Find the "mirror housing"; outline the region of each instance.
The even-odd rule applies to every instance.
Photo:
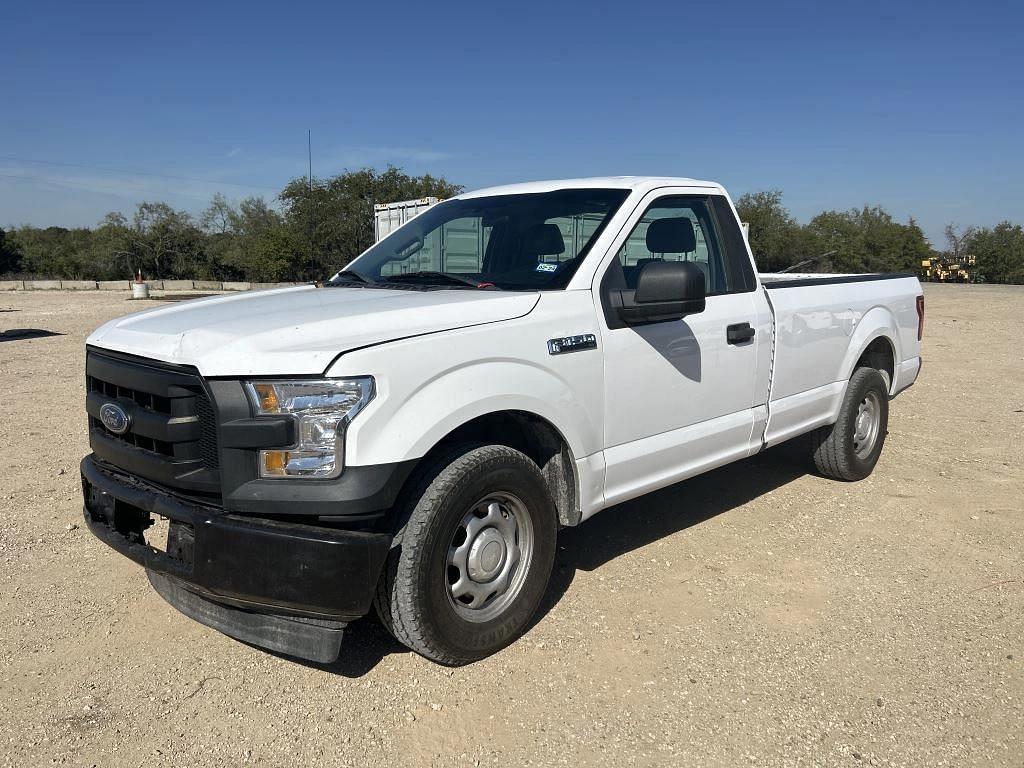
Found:
[[[703,271],[693,262],[675,262],[655,261],[645,265],[641,270],[635,291],[618,291],[618,314],[622,321],[628,325],[677,320],[691,314],[703,312],[706,305],[705,277]]]

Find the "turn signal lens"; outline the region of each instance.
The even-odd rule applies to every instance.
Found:
[[[283,476],[288,462],[288,451],[261,451],[262,465],[261,470],[261,474],[268,476]]]
[[[276,413],[279,409],[279,403],[275,385],[268,383],[259,383],[255,382],[251,385],[258,401],[258,408],[261,412],[268,413]]]

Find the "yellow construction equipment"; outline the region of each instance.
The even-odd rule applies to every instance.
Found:
[[[966,255],[958,260],[946,255],[937,255],[936,257],[921,260],[921,279],[930,282],[951,282],[962,283],[975,282],[973,271],[976,263],[975,255]]]

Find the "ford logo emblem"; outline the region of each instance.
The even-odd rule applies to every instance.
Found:
[[[100,420],[105,427],[111,432],[118,435],[124,434],[128,429],[130,425],[130,417],[120,405],[108,402],[102,405],[100,412]]]

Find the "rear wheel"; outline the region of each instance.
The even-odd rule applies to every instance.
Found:
[[[812,433],[811,437],[814,463],[821,474],[831,478],[850,481],[860,480],[871,474],[881,454],[887,430],[888,408],[888,389],[886,380],[877,369],[863,367],[855,370],[848,384],[837,422]]]
[[[396,540],[378,588],[375,608],[396,639],[427,658],[448,665],[465,664],[489,655],[512,643],[524,631],[543,597],[554,559],[558,515],[539,468],[527,456],[512,448],[496,445],[466,445],[426,469],[404,503],[405,525]]]

